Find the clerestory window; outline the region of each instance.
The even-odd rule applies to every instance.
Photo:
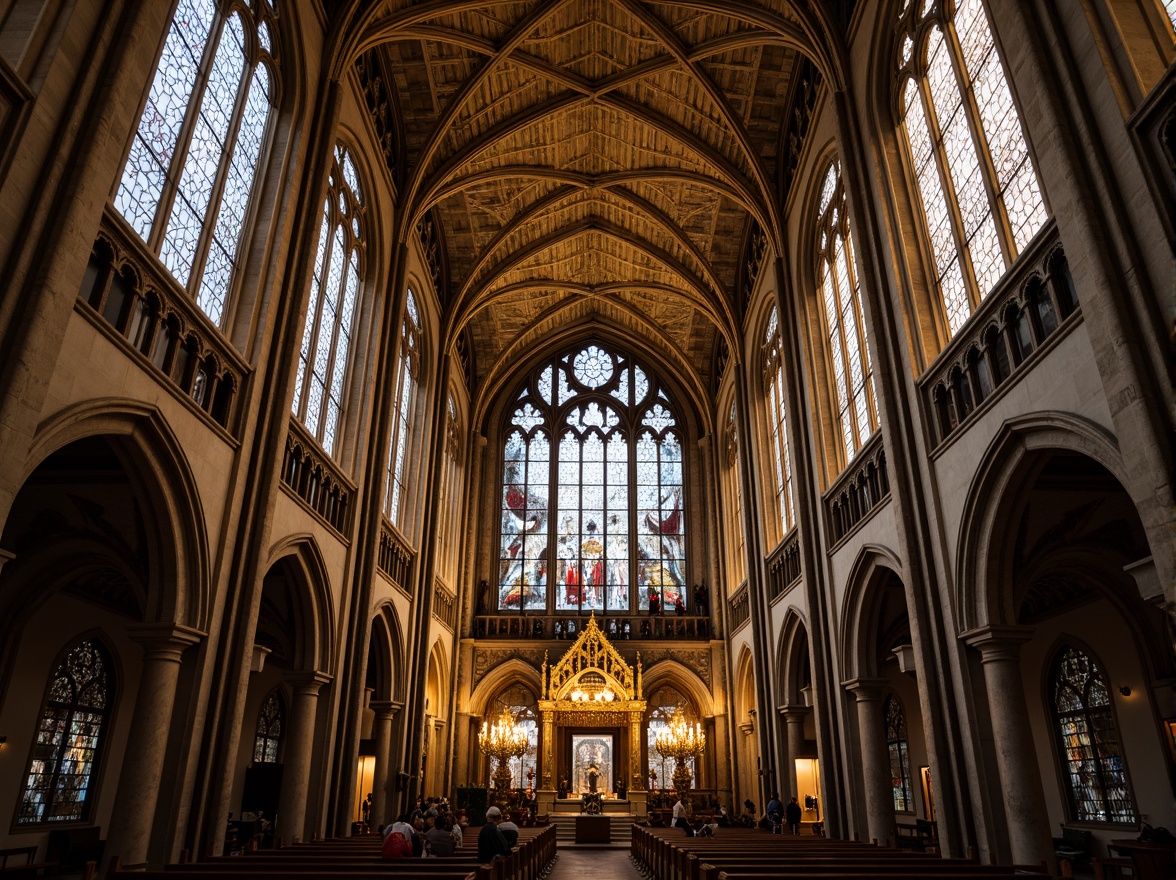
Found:
[[[817,276],[837,397],[838,416],[846,462],[851,461],[878,426],[877,411],[860,290],[839,163],[833,161],[824,177],[818,208],[817,231]]]
[[[274,12],[268,0],[236,3],[225,13],[215,0],[179,0],[113,203],[115,207],[215,323],[221,323],[247,219],[251,195],[272,109],[275,49],[271,34]]]
[[[899,74],[902,126],[907,138],[940,293],[950,331],[954,336],[1049,217],[1022,127],[981,0],[905,0],[899,28]]]
[[[632,358],[591,344],[546,363],[520,390],[509,418],[504,446],[498,599],[499,610],[535,610],[625,612],[634,609],[669,609],[687,601],[682,436],[668,392]]]
[[[784,377],[781,333],[777,309],[774,305],[771,310],[763,337],[762,360],[763,384],[767,400],[767,416],[774,477],[775,506],[779,516],[781,539],[793,526],[795,518],[792,490],[792,480],[787,429],[787,411],[784,392]]]
[[[411,424],[420,367],[420,356],[421,316],[414,292],[408,289],[402,323],[393,421],[385,488],[384,514],[395,524],[400,525],[402,510],[405,499],[405,471]]]
[[[334,454],[343,411],[344,383],[349,357],[352,328],[363,268],[364,226],[364,203],[356,169],[350,153],[343,146],[336,146],[321,222],[318,247],[301,347],[293,401],[293,412],[330,455]]]

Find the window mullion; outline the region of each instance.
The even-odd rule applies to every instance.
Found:
[[[845,292],[841,290],[840,282],[837,273],[837,259],[836,238],[842,234],[840,228],[834,227],[831,231],[830,238],[831,252],[828,263],[828,267],[835,301],[836,321],[839,333],[839,347],[845,385],[845,401],[838,400],[839,418],[841,405],[845,405],[847,419],[850,430],[850,439],[853,449],[844,449],[844,439],[842,444],[844,456],[842,467],[846,466],[859,447],[856,420],[856,410],[853,399],[854,379],[846,336],[846,330],[841,303]]]
[[[328,224],[328,238],[323,260],[322,277],[320,281],[317,308],[313,316],[307,315],[313,322],[313,328],[307,354],[306,377],[303,423],[305,423],[315,380],[315,363],[319,337],[322,330],[322,320],[325,309],[325,298],[327,294],[327,282],[329,278],[331,262],[334,256],[336,222],[333,209],[330,210]],[[322,423],[321,418],[314,432],[316,440],[322,441]],[[320,396],[320,415],[325,402]]]
[[[964,112],[975,151],[1003,258],[1006,268],[1011,265],[1015,257],[1012,248],[1013,235],[1010,222],[1007,215],[989,145],[981,124],[979,111],[969,74],[963,60],[962,50],[953,20],[944,27],[945,48],[949,53],[962,100],[961,112]],[[994,45],[990,50],[988,63],[1000,65],[1001,61]],[[988,291],[979,291],[977,286],[977,295],[982,296]]]
[[[244,58],[241,77],[234,101],[233,115],[226,133],[220,161],[209,197],[209,206],[204,219],[188,281],[188,291],[193,297],[197,296],[202,282],[209,251],[214,239],[216,225],[220,215],[221,203],[245,110],[249,91],[252,86],[256,64],[250,62],[246,53]],[[227,307],[229,290],[225,290],[225,304]],[[222,318],[227,309],[222,306]],[[230,287],[235,278],[230,277]]]
[[[970,250],[964,238],[964,224],[960,213],[959,202],[943,143],[944,136],[942,127],[932,100],[928,76],[924,73],[920,80],[920,90],[934,158],[940,178],[940,183],[946,205],[958,262],[968,298],[970,311],[974,312],[980,301],[975,272],[970,259]],[[942,287],[944,276],[939,274],[937,269],[938,283]]]
[[[335,370],[341,324],[341,310],[350,272],[352,268],[347,240],[348,236],[346,230],[343,241],[344,254],[343,259],[343,270],[340,277],[339,294],[338,302],[332,327],[327,331],[331,334],[331,338],[324,378],[324,403],[329,416],[329,404],[331,397],[331,390]],[[342,419],[342,400],[339,404],[339,418]],[[324,437],[326,423],[324,420]]]
[[[157,207],[152,230],[147,242],[150,249],[157,254],[161,253],[174,202],[179,195],[179,187],[183,171],[212,70],[212,64],[224,33],[224,28],[227,18],[218,11],[214,16],[207,43],[198,67],[196,79],[190,94],[185,115],[166,174],[164,184]]]

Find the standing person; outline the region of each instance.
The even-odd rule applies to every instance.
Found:
[[[674,827],[687,828],[689,827],[686,817],[686,810],[680,794],[678,792],[676,801],[672,809],[672,813],[673,819],[672,824]]]
[[[660,614],[660,596],[652,585],[649,589],[649,615],[654,616]]]
[[[709,612],[708,599],[708,588],[703,584],[695,585],[694,592],[694,603],[696,612],[702,616],[707,616]]]
[[[799,835],[799,831],[802,812],[801,808],[798,803],[797,797],[793,796],[785,811],[785,820],[793,835]]]
[[[674,610],[676,615],[683,615],[686,613],[686,609],[680,594],[674,597]]]
[[[781,824],[784,817],[784,809],[777,792],[773,792],[766,808],[766,815],[769,822],[771,823],[773,832],[779,833]]]
[[[511,849],[498,826],[502,819],[501,810],[497,807],[490,807],[486,812],[486,823],[481,828],[478,838],[478,861],[488,863],[511,854]]]

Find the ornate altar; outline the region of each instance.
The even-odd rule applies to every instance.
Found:
[[[556,750],[562,746],[569,766],[560,768],[560,779],[568,779],[571,783],[568,795],[590,793],[602,796],[611,789],[614,775],[628,792],[645,790],[641,761],[642,726],[646,705],[642,692],[642,667],[639,653],[635,670],[628,664],[600,630],[593,614],[577,639],[558,662],[549,668],[546,656],[543,665],[542,699],[538,703],[542,729],[541,781],[544,790],[555,788]],[[627,747],[614,747],[614,736],[627,742]],[[627,756],[627,768],[619,761],[614,762],[614,755]]]

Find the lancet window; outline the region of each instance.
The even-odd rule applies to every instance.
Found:
[[[689,717],[689,703],[679,691],[672,687],[667,686],[658,689],[647,702],[648,712],[646,735],[646,742],[648,773],[647,780],[652,788],[655,779],[657,789],[671,789],[673,785],[672,777],[676,766],[676,759],[671,755],[665,755],[657,748],[656,739],[658,733],[670,727],[676,714],[680,712],[687,712]],[[685,761],[697,788],[698,784],[696,760],[693,756]]]
[[[234,3],[226,14],[215,0],[179,0],[114,201],[115,208],[161,259],[178,282],[192,294],[200,308],[216,323],[221,322],[246,222],[254,182],[274,101],[273,10],[268,2]]]
[[[504,710],[509,711],[514,718],[516,726],[526,732],[528,739],[527,749],[521,757],[513,757],[508,760],[512,775],[512,788],[527,789],[529,780],[527,776],[528,770],[538,774],[539,735],[538,706],[535,695],[527,688],[517,684],[495,697],[489,718],[498,719]],[[497,767],[496,762],[491,758],[488,768],[490,780]]]
[[[1052,665],[1049,689],[1062,762],[1063,775],[1072,818],[1077,821],[1134,824],[1138,817],[1130,791],[1125,761],[1105,679],[1092,656],[1075,647],[1066,645],[1059,652]]]
[[[910,812],[914,810],[914,804],[912,796],[907,730],[903,709],[897,697],[892,694],[886,698],[883,708],[890,765],[894,807],[895,812]]]
[[[343,411],[344,383],[349,357],[352,328],[362,272],[364,239],[363,198],[354,162],[346,147],[336,146],[328,190],[320,225],[320,235],[300,353],[293,402],[294,413],[329,454],[334,453]]]
[[[253,759],[255,763],[275,763],[279,760],[281,740],[283,734],[285,715],[284,707],[280,694],[275,690],[266,697],[259,711],[255,737]]]
[[[499,610],[593,610],[612,613],[649,608],[650,598],[662,609],[687,600],[682,437],[670,398],[658,382],[630,357],[591,344],[545,363],[519,393],[505,430],[498,591]]]
[[[791,529],[795,519],[791,480],[792,480],[787,431],[787,411],[784,393],[784,381],[781,333],[777,309],[772,306],[763,338],[763,383],[767,399],[767,412],[773,468],[776,508],[780,516],[781,537]]]
[[[737,589],[745,577],[744,530],[742,515],[742,500],[741,477],[739,469],[739,447],[735,403],[731,402],[727,422],[727,463],[729,470],[729,480],[733,511],[733,515],[731,519],[735,550],[730,562],[732,575],[728,580],[732,590]]]
[[[87,819],[94,792],[94,776],[99,760],[114,691],[112,663],[104,647],[96,638],[81,642],[68,651],[55,669],[49,682],[31,759],[28,766],[17,821],[18,825],[73,822]]]
[[[818,209],[817,232],[817,275],[837,396],[838,418],[847,462],[851,460],[877,427],[877,412],[860,290],[839,163],[833,161],[824,177]]]
[[[1049,217],[1020,120],[981,0],[907,0],[899,20],[901,125],[906,134],[934,262],[936,280],[951,333],[955,334]]]
[[[395,402],[385,493],[384,512],[394,524],[399,525],[405,496],[405,468],[410,436],[410,430],[420,367],[421,316],[414,292],[410,287],[407,292],[401,332]]]

